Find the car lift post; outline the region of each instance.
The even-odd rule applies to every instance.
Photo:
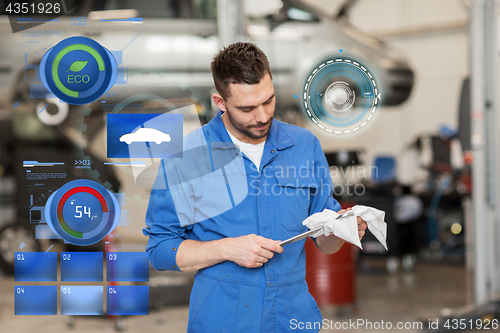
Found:
[[[244,16],[243,11],[244,1],[236,0],[217,0],[217,20],[219,41],[220,47],[225,47],[232,43],[242,40],[244,33]]]
[[[500,133],[498,89],[500,86],[498,80],[499,59],[500,55],[498,45],[497,0],[470,0],[469,37],[471,89],[471,142],[473,153],[472,176],[473,187],[472,192],[472,230],[466,230],[473,233],[472,248],[466,251],[472,251],[473,265],[473,296],[474,304],[446,313],[439,321],[438,327],[428,327],[423,329],[424,332],[438,332],[457,331],[446,324],[452,322],[447,319],[455,320],[460,323],[484,323],[488,320],[500,320],[500,173]],[[476,328],[468,326],[468,329]]]
[[[473,152],[473,163],[472,167],[473,183],[472,199],[473,207],[473,253],[474,262],[473,287],[474,301],[477,306],[490,300],[495,294],[499,293],[499,254],[500,248],[499,227],[499,166],[498,159],[499,155],[500,125],[498,118],[498,61],[497,5],[495,0],[475,0],[470,2],[470,50],[471,88],[471,141]]]

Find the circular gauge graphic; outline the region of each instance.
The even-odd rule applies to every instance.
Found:
[[[61,100],[69,104],[80,105],[90,103],[96,100],[111,88],[116,81],[117,73],[117,64],[115,59],[111,53],[105,48],[95,41],[86,37],[72,37],[63,40],[45,53],[40,64],[40,75],[43,85],[53,94]]]
[[[45,207],[45,215],[47,223],[52,230],[67,242],[76,245],[84,246],[93,244],[101,240],[116,228],[120,218],[120,206],[115,196],[101,185],[93,181],[84,179],[68,182],[50,196]]]
[[[312,68],[302,84],[300,103],[301,111],[304,116],[311,125],[318,130],[332,136],[344,137],[356,134],[367,128],[373,121],[381,105],[381,96],[380,85],[376,76],[370,68],[360,60],[349,56],[339,55],[330,57],[319,62]]]

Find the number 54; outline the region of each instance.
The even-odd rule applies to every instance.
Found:
[[[91,214],[90,207],[84,206],[76,206],[76,211],[75,218],[81,218],[83,215],[84,214],[88,216],[90,219]],[[83,207],[83,211],[82,213],[82,209]]]

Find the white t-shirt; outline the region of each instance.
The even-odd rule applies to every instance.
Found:
[[[238,147],[249,159],[253,162],[259,172],[259,170],[265,144],[265,141],[259,144],[255,144],[245,143],[239,140],[235,137],[226,129],[234,145]]]

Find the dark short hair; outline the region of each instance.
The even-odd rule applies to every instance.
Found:
[[[215,86],[220,95],[225,99],[230,96],[229,83],[238,84],[244,83],[252,85],[259,83],[267,72],[272,78],[269,62],[264,52],[252,43],[237,42],[226,47],[219,51],[215,56],[211,64],[211,70]]]

